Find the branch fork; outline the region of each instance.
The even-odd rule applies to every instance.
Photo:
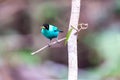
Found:
[[[45,46],[41,48],[36,51],[31,53],[31,55],[33,55],[43,50],[48,47],[49,47],[49,45],[45,45]],[[65,37],[61,39],[60,39],[57,41],[52,42],[50,45],[53,45],[66,39]]]
[[[77,25],[79,26],[77,27],[80,29],[77,29],[73,26],[70,26],[75,30],[77,31],[73,34],[78,35],[79,32],[83,29],[83,30],[88,28],[88,24],[82,23]],[[51,43],[50,45],[47,45],[41,48],[36,51],[31,53],[31,55],[33,55],[43,50],[51,45],[53,45],[66,39],[65,37],[63,38]],[[81,28],[79,28],[79,27],[80,27]]]
[[[80,23],[82,24],[78,24],[78,28],[77,30],[74,26],[70,26],[75,30],[77,31],[73,34],[78,35],[78,33],[82,30],[84,30],[88,28],[88,24],[86,23]],[[79,27],[80,27],[80,28],[79,29]]]

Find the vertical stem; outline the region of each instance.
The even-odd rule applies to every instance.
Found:
[[[69,69],[68,76],[68,80],[77,80],[78,78],[78,68],[77,53],[77,35],[75,35],[73,34],[77,31],[73,30],[68,41],[68,56],[69,62],[68,60],[69,64]],[[80,4],[81,0],[72,0],[71,17],[70,15],[69,31],[71,29],[71,25],[75,27],[77,30],[78,28],[77,29],[79,19],[80,11]]]

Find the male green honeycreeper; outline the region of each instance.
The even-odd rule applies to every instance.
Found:
[[[64,32],[62,30],[58,29],[59,28],[55,26],[50,24],[43,24],[42,27],[41,32],[44,36],[50,40],[49,44],[48,45],[50,46],[51,41],[53,38],[57,38],[56,39],[58,43],[58,36],[60,32]]]

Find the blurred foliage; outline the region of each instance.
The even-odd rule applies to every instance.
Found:
[[[60,9],[55,3],[47,2],[45,3],[43,4],[45,5],[41,5],[38,12],[38,16],[40,16],[38,20],[40,21],[44,21],[44,23],[48,23],[52,24],[57,20],[55,19],[59,17],[57,16],[59,16],[61,12],[60,13]]]
[[[29,64],[36,64],[40,63],[40,57],[38,56],[33,56],[29,54],[33,51],[29,50],[26,49],[27,50],[23,49],[25,50],[21,50],[17,53],[19,53],[19,56],[24,63]]]
[[[115,26],[113,27],[112,27],[106,30],[104,30],[100,32],[89,33],[85,38],[84,42],[90,47],[96,49],[94,50],[98,50],[97,51],[102,58],[103,56],[104,62],[105,63],[100,65],[104,67],[100,68],[90,71],[92,70],[89,71],[92,72],[94,73],[92,74],[99,74],[103,76],[101,77],[106,76],[108,77],[113,76],[119,76],[120,72],[120,68],[119,70],[120,65],[119,60],[120,62],[120,49],[119,51],[120,43],[120,33],[119,28],[118,30],[116,26]],[[93,61],[95,59],[94,57]],[[96,60],[98,60],[97,57]]]
[[[60,1],[54,0],[3,0],[5,1],[0,3],[0,12],[1,10],[0,19],[0,54],[0,80],[3,73],[1,72],[2,68],[6,67],[11,70],[10,66],[17,66],[12,68],[18,69],[19,70],[14,72],[19,75],[18,79],[22,80],[21,77],[26,77],[26,76],[31,78],[31,75],[36,77],[36,75],[40,77],[44,75],[45,75],[46,78],[50,78],[51,76],[55,79],[61,78],[67,80],[67,53],[66,48],[62,46],[55,45],[55,47],[49,48],[40,53],[46,54],[46,59],[44,59],[43,55],[39,55],[37,54],[33,56],[29,54],[33,51],[31,51],[31,48],[38,49],[47,43],[47,40],[42,37],[41,36],[39,32],[40,30],[39,25],[41,25],[44,23],[48,23],[56,25],[59,27],[64,25],[63,30],[65,32],[67,31],[69,22],[70,13],[70,1],[68,0],[58,0]],[[120,49],[119,51],[120,45],[120,0],[83,0],[82,3],[81,9],[80,22],[78,23],[84,22],[89,24],[89,28],[87,30],[83,31],[80,32],[80,37],[78,37],[78,47],[79,67],[80,65],[79,74],[79,80],[108,80],[112,79],[115,80],[119,80],[120,78],[120,62],[119,64],[120,58]],[[72,29],[70,29],[67,34],[65,44],[66,44],[72,31]],[[48,61],[48,56],[50,56],[56,63]],[[63,34],[59,36],[62,37],[67,33],[63,33]],[[20,70],[19,66],[23,66]],[[61,64],[59,63],[64,63],[65,65]],[[31,79],[33,80],[37,80],[38,79]],[[22,75],[23,73],[27,75]],[[23,80],[28,80],[24,78]],[[6,72],[8,71],[4,71],[2,72]],[[11,72],[9,73],[12,73],[12,69]],[[41,78],[39,79],[38,80],[41,80]],[[41,72],[41,74],[38,73]],[[8,36],[11,35],[13,36]],[[32,70],[31,68],[32,65]]]
[[[59,11],[56,7],[49,4],[45,4],[47,5],[42,8],[43,10],[42,9],[42,14],[45,14],[42,16],[44,20],[45,19],[47,19],[45,20],[50,19],[54,20],[56,16],[57,17],[59,13]]]

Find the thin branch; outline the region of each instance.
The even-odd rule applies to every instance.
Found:
[[[85,29],[87,29],[88,25],[89,24],[82,23],[78,25],[78,27],[81,26],[79,27],[81,28],[77,29],[71,25],[71,27],[75,30],[77,31],[73,34],[77,35],[80,31],[80,30]],[[48,47],[49,47],[49,45],[45,45],[45,46],[36,51],[31,53],[31,55],[33,55],[43,50]],[[65,37],[63,38],[58,40],[58,42],[60,42],[66,39]],[[53,45],[57,43],[57,41],[53,42],[50,44]],[[83,27],[83,25],[84,25],[84,26]]]
[[[79,25],[81,29],[87,29],[88,27],[88,23],[81,23],[77,26],[79,27]]]
[[[75,31],[78,31],[73,34],[77,35],[83,28],[83,30],[88,28],[88,24],[86,23],[87,24],[83,23],[80,23],[82,24],[78,24],[78,28],[79,26],[81,27],[77,30]],[[71,27],[72,27],[72,26],[71,25]]]
[[[49,47],[49,45],[45,45],[45,46],[36,51],[31,53],[31,55],[33,55],[43,50],[48,47]],[[58,40],[58,42],[60,42],[66,39],[65,37],[63,38]],[[53,45],[57,43],[57,41],[55,41],[50,44],[51,45]]]
[[[78,29],[77,29],[71,25],[72,28],[75,29],[78,33]]]

